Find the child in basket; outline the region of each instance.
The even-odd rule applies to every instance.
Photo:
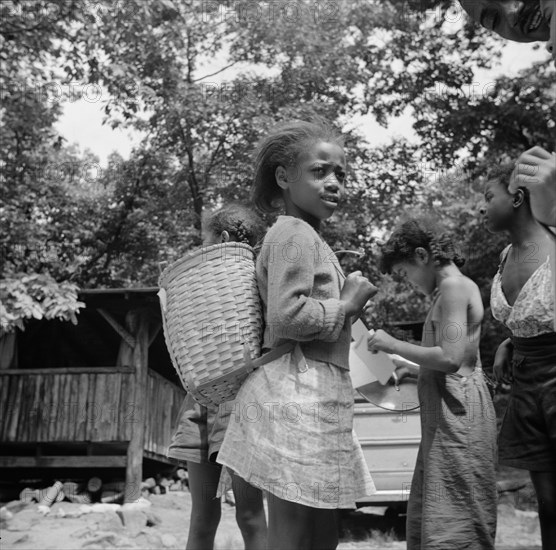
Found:
[[[537,497],[543,550],[556,549],[556,334],[554,330],[554,307],[555,293],[550,258],[554,251],[554,241],[535,219],[532,213],[526,189],[518,188],[512,193],[509,189],[513,165],[509,164],[491,169],[485,189],[486,206],[483,211],[488,230],[492,232],[507,232],[512,243],[502,251],[500,268],[494,278],[491,290],[491,310],[494,317],[503,323],[511,332],[511,337],[500,344],[494,360],[494,376],[497,381],[512,384],[510,397],[499,434],[499,460],[501,464],[529,471]]]
[[[496,457],[496,417],[481,365],[479,353],[480,333],[484,310],[480,293],[476,284],[462,274],[458,268],[463,262],[447,236],[439,235],[438,230],[415,220],[409,220],[396,229],[384,247],[382,254],[382,270],[405,278],[433,300],[423,328],[422,346],[399,340],[379,329],[368,338],[369,350],[397,354],[419,366],[396,359],[398,380],[412,374],[418,376],[418,392],[421,409],[422,436],[410,492],[407,516],[407,550],[459,550],[464,548],[486,550],[494,548],[497,513],[497,497],[495,471]]]
[[[186,461],[188,473],[192,504],[187,550],[212,549],[221,514],[221,500],[216,497],[221,468],[215,461],[218,451],[220,447],[233,405],[226,403],[218,407],[206,407],[199,404],[188,394],[184,400],[179,424],[168,450],[168,456]],[[234,203],[217,210],[204,223],[203,245],[208,245],[231,241],[243,242],[252,246],[257,243],[264,233],[264,225],[261,219],[253,210],[243,205]],[[237,476],[232,476],[232,485],[236,506],[236,519],[243,538],[246,550],[263,550],[266,546],[266,521],[261,491],[251,486]]]
[[[353,432],[353,390],[349,374],[348,358],[352,320],[361,312],[367,301],[378,290],[358,272],[350,274],[344,282],[338,260],[319,234],[321,222],[333,214],[344,192],[346,164],[340,137],[325,124],[294,121],[279,127],[261,142],[256,159],[253,194],[255,204],[264,211],[276,210],[276,202],[284,201],[285,211],[266,234],[256,265],[257,277],[265,318],[263,351],[290,344],[288,352],[252,372],[240,388],[218,460],[247,482],[264,490],[268,497],[269,525],[268,550],[336,548],[338,540],[336,509],[353,507],[357,499],[373,493],[375,489],[360,447]]]

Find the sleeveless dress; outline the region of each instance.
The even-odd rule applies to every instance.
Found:
[[[512,307],[508,304],[502,286],[502,273],[511,245],[502,252],[502,261],[493,281],[491,292],[491,308],[493,316],[507,326],[512,332],[513,353],[512,366],[513,381],[509,400],[498,438],[499,452],[499,462],[506,465],[531,471],[556,471],[556,335],[553,324],[554,300],[554,288],[551,278],[550,257],[545,260],[531,275],[520,291]]]
[[[483,550],[494,549],[497,516],[496,463],[496,416],[477,353],[475,368],[471,375],[447,374],[420,366],[418,380],[418,391],[421,408],[421,423],[422,437],[408,503],[407,550]],[[438,345],[433,324],[438,321],[437,294],[425,322],[422,345],[429,347]]]

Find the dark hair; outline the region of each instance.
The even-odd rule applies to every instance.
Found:
[[[516,164],[509,162],[503,162],[505,163],[497,164],[488,169],[486,176],[486,181],[488,182],[492,181],[503,186],[508,189],[510,181],[510,178]]]
[[[282,197],[281,190],[276,181],[275,172],[278,166],[289,167],[293,165],[304,148],[313,143],[321,141],[336,143],[342,147],[343,141],[340,133],[322,119],[316,119],[311,122],[296,120],[282,124],[274,128],[258,145],[256,149],[254,179],[252,189],[252,200],[257,207],[264,212],[271,212],[279,209],[276,200]]]
[[[505,162],[503,163],[497,164],[489,169],[486,176],[486,182],[494,182],[499,185],[502,185],[509,194],[509,187],[510,179],[516,165],[511,162]],[[529,189],[522,187],[517,187],[524,193],[524,204],[530,209]]]
[[[218,235],[226,230],[230,235],[230,240],[247,244],[254,247],[262,238],[265,231],[265,223],[255,210],[253,206],[239,203],[231,203],[209,214],[204,222],[207,229]]]
[[[426,224],[415,219],[409,219],[396,228],[389,239],[382,247],[382,253],[380,263],[380,270],[384,273],[391,273],[394,265],[401,262],[413,262],[416,248],[421,247],[427,250],[432,256],[437,267],[441,267],[452,262],[460,268],[466,261],[455,249],[451,238],[446,234],[436,235],[432,228],[428,228]]]

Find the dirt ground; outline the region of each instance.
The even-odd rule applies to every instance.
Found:
[[[113,505],[105,506],[103,511],[92,511],[95,507],[65,502],[54,503],[47,515],[40,514],[37,504],[24,504],[18,501],[10,503],[2,512],[0,550],[97,549],[115,548],[122,549],[132,549],[185,548],[191,504],[189,491],[176,491],[161,495],[152,494],[142,505],[133,507]],[[339,550],[388,549],[404,549],[403,516],[391,518],[380,514],[385,511],[366,507],[345,516],[342,521],[342,536]],[[532,510],[519,509],[520,504],[529,502],[529,495],[521,496],[517,493],[501,496],[499,508],[497,550],[516,549],[527,550],[540,549],[540,538],[537,514]],[[239,550],[244,547],[235,520],[235,508],[227,503],[222,503],[222,519],[217,533],[216,550]]]

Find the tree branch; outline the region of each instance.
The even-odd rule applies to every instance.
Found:
[[[206,78],[208,78],[216,75],[222,72],[223,72],[234,65],[238,63],[238,61],[234,61],[221,69],[210,74],[204,76],[197,79],[192,80],[192,82],[198,82]]]

